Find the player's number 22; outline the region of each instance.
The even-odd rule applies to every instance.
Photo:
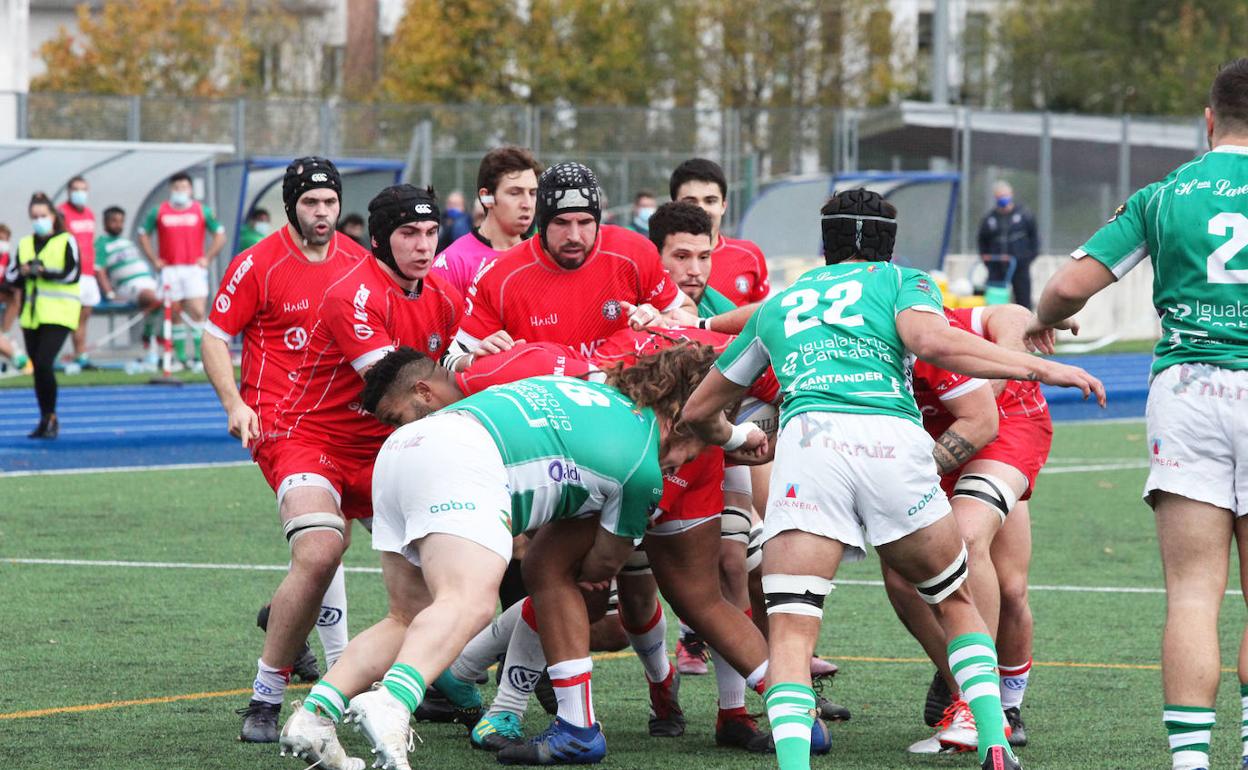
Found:
[[[820,318],[809,314],[818,308],[820,297],[819,291],[812,289],[798,290],[785,296],[781,303],[782,307],[792,307],[785,316],[784,329],[787,338],[818,325],[821,321],[826,324],[853,327],[860,326],[865,322],[861,314],[845,315],[846,311],[862,297],[862,285],[859,281],[851,280],[833,285],[823,293],[823,298],[830,302]]]

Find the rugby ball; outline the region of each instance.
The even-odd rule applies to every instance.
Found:
[[[739,425],[748,421],[753,423],[761,429],[765,434],[774,435],[778,429],[778,410],[774,405],[751,396],[747,396],[743,400],[735,418],[735,424]]]

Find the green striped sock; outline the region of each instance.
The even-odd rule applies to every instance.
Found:
[[[382,684],[393,696],[404,704],[413,714],[423,699],[426,688],[425,682],[417,670],[409,665],[396,663],[387,672],[383,678]]]
[[[963,698],[969,705],[974,716],[978,733],[978,755],[981,763],[985,760],[989,749],[993,746],[1005,746],[1008,753],[1008,745],[1004,732],[1004,718],[1000,697],[997,657],[992,639],[987,634],[973,633],[959,636],[952,640],[948,647],[949,663]]]
[[[1240,687],[1241,697],[1241,712],[1242,716],[1241,723],[1241,731],[1242,755],[1248,758],[1248,684],[1241,683]]]
[[[326,716],[336,723],[340,722],[347,705],[348,700],[345,695],[331,684],[322,679],[316,683],[304,701],[303,708],[311,713]]]
[[[1173,767],[1177,770],[1186,770],[1190,768],[1203,768],[1209,765],[1208,755],[1212,728],[1215,722],[1215,711],[1211,708],[1166,704],[1164,708],[1163,719],[1168,735]]]
[[[772,686],[764,696],[775,745],[777,758],[780,770],[810,770],[811,733],[816,713],[816,700],[814,691],[808,686],[795,683],[779,683]]]

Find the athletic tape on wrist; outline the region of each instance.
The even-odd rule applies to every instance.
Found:
[[[726,451],[733,451],[741,447],[746,441],[751,432],[755,429],[754,423],[748,422],[733,426],[732,433],[727,441],[721,447]]]

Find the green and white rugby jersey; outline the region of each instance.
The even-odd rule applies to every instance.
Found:
[[[621,393],[607,386],[569,377],[543,376],[492,387],[458,402],[442,411],[467,413],[477,419],[492,436],[506,465],[512,501],[512,534],[532,531],[549,522],[599,512],[601,526],[620,537],[641,538],[662,494],[663,480],[659,464],[659,429],[653,410],[639,407]]]
[[[781,428],[796,414],[812,411],[892,415],[921,424],[921,417],[914,400],[910,380],[913,358],[907,353],[896,329],[895,316],[906,309],[929,311],[944,319],[941,294],[926,272],[882,262],[845,262],[810,270],[798,278],[792,286],[767,300],[751,317],[742,332],[715,364],[726,378],[739,385],[749,385],[771,364],[785,394],[780,417]]]
[[[124,237],[105,234],[96,237],[95,250],[97,261],[102,261],[110,282],[114,287],[120,287],[138,278],[147,277],[156,280],[151,267],[132,241]]]
[[[1248,147],[1225,145],[1173,171],[1169,176],[1136,192],[1072,257],[1091,257],[1109,268],[1118,279],[1147,257],[1154,267],[1153,299],[1162,324],[1162,335],[1156,346],[1152,376],[1177,363],[1207,363],[1230,369],[1248,369]]]
[[[736,309],[736,305],[724,295],[709,286],[706,286],[703,295],[696,307],[699,318],[709,318],[722,313],[726,313]]]

